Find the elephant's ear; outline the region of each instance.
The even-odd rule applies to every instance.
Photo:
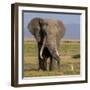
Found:
[[[28,26],[27,26],[30,32],[34,35],[35,35],[35,33],[40,31],[39,18],[35,18],[33,19],[29,22]]]
[[[34,35],[33,25],[33,21],[34,20],[30,21],[28,25],[27,26],[27,27],[29,31],[30,32]]]
[[[62,36],[63,36],[65,32],[65,29],[64,22],[60,20],[58,22],[58,27],[62,28],[60,30],[60,34],[62,31]]]

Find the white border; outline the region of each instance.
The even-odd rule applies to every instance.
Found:
[[[21,84],[29,84],[40,83],[55,82],[61,82],[70,81],[74,81],[85,80],[85,12],[84,10],[64,9],[48,8],[32,7],[19,6],[18,11],[18,15],[19,13],[18,18],[18,23],[19,21],[18,28],[18,33],[19,31],[18,36],[19,37],[18,44],[18,53],[19,51],[18,56],[19,56],[18,59],[18,83]],[[72,75],[62,76],[58,76],[42,77],[36,77],[26,78],[22,78],[22,10],[31,10],[35,11],[33,10],[38,11],[47,11],[54,12],[52,11],[57,12],[62,12],[73,13],[71,12],[76,13],[81,13],[81,17],[80,20],[81,18],[80,24],[81,22],[80,27],[80,52],[81,56],[80,63],[80,75]]]

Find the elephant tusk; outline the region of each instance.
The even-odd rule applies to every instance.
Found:
[[[43,42],[40,52],[40,58],[43,59],[43,56],[42,55],[45,44],[46,40],[46,36],[43,41]]]
[[[43,59],[42,52],[41,50],[40,54],[40,58]]]
[[[56,48],[56,53],[59,57],[60,56],[57,50]]]

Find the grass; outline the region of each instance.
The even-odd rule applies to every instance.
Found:
[[[60,71],[56,70],[52,71],[47,70],[49,71],[38,71],[38,56],[37,58],[38,54],[37,49],[37,45],[35,40],[24,40],[24,74],[23,72],[25,78],[26,77],[30,77],[45,76],[51,76],[60,75],[58,76],[63,75],[79,75],[80,73],[80,43],[75,41],[69,42],[71,41],[67,42],[69,41],[62,41],[62,43],[61,43],[59,48],[59,52],[61,56],[60,55],[61,60],[61,64]],[[49,60],[48,61],[49,63]]]

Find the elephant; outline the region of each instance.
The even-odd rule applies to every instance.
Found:
[[[41,70],[39,69],[43,70],[47,70],[47,59],[50,58],[49,70],[53,70],[54,68],[55,61],[57,62],[57,66],[60,71],[60,56],[58,50],[60,43],[60,42],[63,37],[65,33],[65,28],[64,24],[61,20],[51,19],[45,19],[37,17],[35,18],[34,18],[29,22],[27,28],[28,26],[29,33],[30,31],[35,38],[37,42],[38,46],[38,52],[39,68],[37,69]]]

